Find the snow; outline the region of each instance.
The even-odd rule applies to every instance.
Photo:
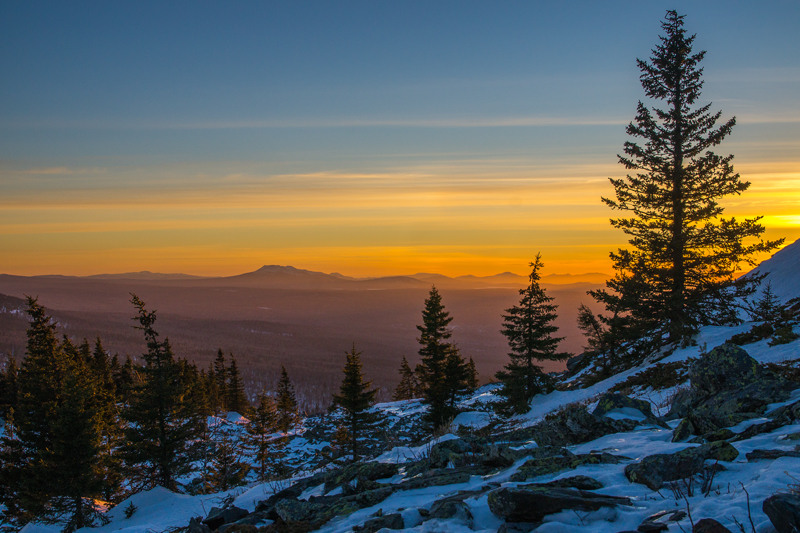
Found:
[[[765,287],[766,283],[770,283],[774,294],[780,301],[785,302],[792,298],[800,296],[800,239],[777,252],[769,259],[763,262],[748,275],[759,273],[768,273],[761,286]]]

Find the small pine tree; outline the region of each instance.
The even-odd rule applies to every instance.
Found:
[[[242,414],[246,414],[250,407],[250,405],[244,390],[244,386],[234,355],[230,354],[231,363],[228,369],[228,376],[226,405],[228,410]]]
[[[6,360],[5,367],[0,373],[0,418],[7,420],[10,412],[16,408],[17,402],[17,380],[18,370],[16,362],[14,358],[10,357]]]
[[[277,427],[280,432],[287,434],[290,430],[295,428],[299,422],[299,417],[298,406],[293,385],[283,364],[281,367],[281,376],[278,385],[276,406],[278,415],[277,422]]]
[[[244,460],[244,452],[242,444],[231,435],[225,427],[221,427],[216,433],[217,438],[214,443],[214,452],[209,471],[208,481],[215,491],[225,491],[243,484],[250,467]]]
[[[405,356],[403,356],[399,372],[401,377],[401,380],[394,392],[393,399],[395,401],[408,400],[415,398],[419,385],[415,372],[411,369]]]
[[[340,394],[333,396],[334,405],[340,407],[344,412],[344,424],[348,430],[350,441],[349,447],[353,462],[358,461],[360,448],[359,443],[364,437],[365,432],[374,426],[379,418],[368,410],[374,402],[378,390],[370,388],[372,381],[365,382],[363,374],[360,356],[362,352],[358,352],[353,344],[352,350],[346,353],[346,363],[343,369],[344,377],[340,387]]]
[[[449,387],[446,373],[447,359],[451,344],[445,341],[451,337],[451,333],[448,327],[452,319],[442,303],[442,299],[434,285],[425,301],[425,307],[422,312],[423,324],[416,327],[421,332],[418,341],[421,346],[419,353],[423,361],[417,368],[423,394],[423,401],[429,408],[424,420],[434,429],[443,425],[455,414],[449,406],[451,387]]]
[[[532,270],[529,276],[530,286],[519,291],[521,298],[519,305],[507,309],[501,333],[508,338],[510,362],[495,376],[504,384],[498,393],[505,398],[500,407],[502,411],[522,414],[529,410],[529,402],[537,394],[544,391],[548,384],[547,377],[536,362],[542,360],[566,360],[571,354],[555,352],[562,338],[551,336],[559,330],[552,322],[557,318],[556,312],[557,306],[551,303],[555,298],[547,296],[539,284],[539,270],[544,266],[541,260],[541,255],[537,254],[534,262],[530,263]]]
[[[450,344],[447,349],[446,353],[445,368],[445,384],[447,392],[447,409],[454,415],[457,410],[457,403],[466,394],[469,389],[469,371],[468,364],[463,358],[458,347],[454,344]]]
[[[264,482],[276,476],[284,471],[282,460],[285,456],[285,439],[281,437],[274,437],[273,434],[277,431],[278,415],[274,399],[263,391],[258,398],[258,403],[254,410],[246,427],[247,433],[245,440],[247,447],[254,462],[258,480]]]

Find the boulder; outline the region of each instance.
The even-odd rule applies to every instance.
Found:
[[[356,480],[355,486],[357,491],[367,490],[378,488],[374,482],[380,479],[392,477],[398,473],[399,468],[396,464],[373,462],[353,464],[327,475],[324,480],[325,484],[325,492],[329,492],[338,486],[350,485]]]
[[[692,529],[692,533],[732,533],[730,530],[714,519],[708,518],[704,518],[695,523]]]
[[[236,523],[232,524],[228,524],[221,526],[219,531],[222,533],[258,533],[258,529],[255,525],[249,524],[245,524]]]
[[[650,403],[644,400],[634,399],[622,394],[608,392],[601,396],[595,409],[592,413],[594,416],[603,417],[614,411],[623,412],[627,410],[632,410],[641,414],[645,418],[644,422],[655,425],[667,427],[665,423],[653,415]]]
[[[683,519],[687,516],[687,513],[683,511],[673,511],[665,510],[652,515],[644,519],[637,529],[638,532],[645,533],[663,531],[669,530],[669,522],[677,522]]]
[[[429,487],[465,483],[469,481],[471,475],[482,475],[487,472],[479,468],[469,467],[454,469],[436,469],[425,472],[413,478],[406,480],[401,483],[393,486],[399,490],[410,490]]]
[[[778,533],[795,533],[800,531],[800,494],[795,493],[776,493],[765,500],[762,506],[762,510],[768,517]]]
[[[580,475],[560,479],[544,483],[538,483],[522,485],[518,486],[518,488],[531,487],[552,487],[573,488],[583,490],[596,490],[603,487],[602,483],[590,477]]]
[[[660,489],[666,481],[674,481],[692,476],[700,472],[704,466],[706,460],[732,461],[739,455],[738,450],[725,441],[718,441],[682,450],[673,454],[657,454],[645,457],[638,463],[627,465],[625,469],[625,475],[629,481],[642,484],[655,491]]]
[[[398,513],[394,513],[375,517],[368,520],[362,525],[353,527],[353,531],[367,533],[375,533],[382,529],[386,529],[395,530],[404,529],[405,525],[402,516]]]
[[[463,466],[466,461],[465,456],[473,452],[472,446],[464,440],[459,438],[445,441],[437,443],[431,448],[428,459],[431,468],[446,468],[450,465],[457,466]]]
[[[201,522],[213,530],[217,530],[221,525],[231,523],[246,517],[249,513],[248,511],[234,506],[223,508],[212,507],[207,518]]]
[[[774,460],[783,457],[789,457],[800,458],[800,451],[795,450],[791,451],[783,450],[768,450],[756,449],[745,454],[748,461],[761,460]]]
[[[768,404],[788,400],[790,391],[798,386],[763,369],[761,365],[741,348],[733,344],[726,343],[715,348],[691,365],[688,374],[691,385],[690,389],[677,394],[666,418],[673,419],[693,414],[707,418],[719,427],[726,427],[764,414]],[[709,431],[699,430],[696,434],[702,434]]]
[[[211,533],[212,531],[208,526],[202,523],[200,517],[190,518],[189,524],[187,528],[187,533]]]
[[[572,510],[590,512],[606,507],[613,507],[619,505],[632,506],[630,498],[601,495],[591,492],[574,489],[550,487],[533,487],[524,489],[516,488],[503,488],[490,492],[488,498],[489,507],[493,514],[504,519],[508,522],[525,522],[532,523],[541,522],[545,516],[567,510]]]
[[[523,481],[535,477],[554,473],[564,470],[573,470],[583,465],[590,464],[616,464],[630,458],[605,453],[573,454],[564,448],[547,447],[534,450],[534,457],[525,462],[511,477],[511,481]]]
[[[607,417],[596,416],[590,413],[581,405],[571,404],[532,427],[520,429],[501,436],[504,440],[515,441],[526,441],[533,440],[540,446],[564,446],[588,442],[609,434],[631,431],[640,423],[631,419],[614,420]]]

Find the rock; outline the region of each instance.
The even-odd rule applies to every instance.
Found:
[[[665,510],[649,516],[638,526],[637,531],[644,533],[662,531],[666,531],[669,529],[668,522],[676,522],[681,520],[687,516],[687,513],[680,511],[673,511]]]
[[[353,527],[353,531],[368,533],[375,533],[382,529],[388,529],[395,530],[404,529],[405,525],[402,516],[398,513],[393,513],[391,514],[375,517],[368,520],[362,525]]]
[[[760,434],[767,433],[786,425],[791,422],[786,418],[781,416],[781,418],[763,423],[750,426],[740,433],[735,435],[731,438],[730,442],[735,442],[749,439]]]
[[[709,518],[704,518],[695,523],[692,529],[692,533],[731,533],[731,531],[716,520]]]
[[[437,469],[428,471],[418,476],[393,486],[400,490],[410,490],[429,487],[465,483],[469,481],[471,475],[483,475],[485,471],[478,468],[468,467],[457,469]]]
[[[247,516],[234,522],[222,525],[216,530],[220,533],[234,533],[237,531],[233,527],[241,525],[256,525],[263,522],[268,519],[270,519],[267,512],[256,512],[248,514]],[[277,518],[277,515],[271,519]]]
[[[355,492],[378,488],[374,482],[379,479],[392,477],[398,473],[399,468],[396,464],[371,462],[353,464],[326,476],[324,480],[325,484],[325,492],[329,492],[338,486],[343,486],[351,484],[355,480],[357,480]]]
[[[535,440],[539,446],[563,446],[588,442],[609,434],[631,431],[640,423],[629,419],[617,420],[596,416],[590,413],[582,405],[572,404],[534,426],[514,431],[501,436],[504,440],[515,441],[524,441]]]
[[[223,508],[212,507],[207,518],[201,522],[213,530],[217,530],[221,525],[231,523],[243,518],[249,514],[249,511],[234,506]]]
[[[766,460],[773,460],[782,457],[791,457],[800,458],[800,451],[770,450],[756,449],[745,454],[748,461],[768,459]]]
[[[497,531],[497,533],[529,533],[538,527],[540,523],[512,522],[504,522]]]
[[[769,518],[778,533],[795,533],[800,531],[800,494],[794,493],[776,493],[765,500],[762,506],[762,510]]]
[[[700,472],[706,460],[711,459],[722,461],[732,461],[739,455],[738,450],[725,441],[718,441],[682,450],[673,454],[658,454],[645,457],[638,463],[627,465],[625,469],[625,475],[629,481],[642,484],[655,491],[660,489],[664,482],[684,479]]]
[[[554,473],[564,470],[571,470],[587,464],[617,464],[623,460],[629,460],[629,458],[605,453],[580,454],[576,455],[563,448],[548,447],[533,450],[537,452],[534,457],[523,464],[511,477],[511,481],[524,481],[530,478]]]
[[[673,432],[671,442],[678,442],[683,441],[688,439],[695,434],[696,430],[688,417],[683,418]]]
[[[462,500],[451,498],[444,498],[446,499],[435,501],[430,510],[430,518],[435,519],[455,519],[464,522],[471,523],[473,519],[470,509]]]
[[[512,465],[522,454],[508,448],[495,445],[492,445],[480,458],[480,463],[484,466],[490,468],[506,468]],[[523,451],[522,453],[527,453]]]
[[[689,375],[692,389],[708,396],[713,396],[723,392],[735,390],[749,385],[762,376],[763,371],[759,363],[740,347],[730,343],[726,343],[716,347],[692,364],[689,371]]]
[[[202,523],[200,517],[190,518],[189,524],[187,529],[187,533],[210,533],[213,531],[208,526]]]
[[[541,522],[545,516],[566,510],[594,511],[604,507],[613,507],[619,505],[633,505],[629,498],[602,495],[591,492],[574,489],[549,487],[535,487],[527,489],[509,488],[502,488],[489,493],[488,500],[489,507],[493,514],[503,518],[508,522]]]
[[[691,365],[688,375],[691,383],[690,390],[682,392],[676,396],[667,418],[672,419],[693,414],[709,418],[717,427],[726,427],[764,414],[768,404],[783,401],[789,398],[789,394],[797,385],[764,370],[758,362],[747,354],[742,348],[732,344],[722,344]],[[698,434],[709,432],[700,430]]]
[[[603,487],[602,483],[590,477],[580,475],[560,479],[544,483],[527,484],[518,486],[518,488],[529,487],[552,487],[573,488],[583,490],[596,490]]]
[[[609,392],[602,395],[599,400],[598,405],[592,413],[595,416],[602,417],[615,410],[621,410],[632,409],[644,416],[645,418],[644,422],[664,427],[668,427],[665,423],[658,419],[653,415],[650,403],[644,400],[634,399],[622,394]]]
[[[446,468],[451,464],[455,466],[463,466],[465,459],[465,455],[473,451],[472,446],[464,440],[459,438],[437,443],[431,448],[428,459],[431,468]]]
[[[637,527],[637,531],[641,533],[654,533],[662,531],[668,531],[669,529],[668,525],[662,522],[645,521]]]
[[[284,522],[305,522],[316,523],[321,515],[330,507],[323,503],[310,502],[286,499],[276,503],[275,507],[275,511]]]
[[[249,524],[242,524],[234,523],[236,524],[224,525],[220,527],[220,533],[258,533],[258,529],[256,526]],[[222,529],[224,526],[224,530]]]

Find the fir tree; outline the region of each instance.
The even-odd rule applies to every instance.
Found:
[[[278,419],[277,409],[273,398],[263,391],[258,398],[258,403],[254,410],[246,427],[247,433],[244,439],[254,461],[256,473],[259,481],[264,482],[283,472],[282,460],[285,455],[284,449],[286,443],[284,437],[274,437],[273,435],[278,429],[277,425]]]
[[[250,407],[249,402],[246,396],[242,379],[234,356],[230,353],[230,358],[231,362],[228,371],[227,395],[226,404],[229,411],[233,411],[242,414],[246,414]]]
[[[617,275],[606,284],[610,290],[591,291],[592,295],[612,313],[629,316],[627,339],[643,338],[637,349],[645,355],[666,345],[688,345],[701,325],[727,323],[736,320],[733,303],[735,298],[753,292],[752,282],[747,279],[733,280],[742,262],[753,265],[753,254],[772,250],[783,241],[760,241],[764,228],[758,223],[759,217],[742,221],[722,218],[723,209],[718,202],[723,197],[744,192],[751,184],[742,181],[731,165],[733,156],[720,157],[709,150],[730,134],[735,124],[735,117],[718,126],[721,112],[709,113],[711,104],[696,107],[703,84],[701,62],[706,52],[692,53],[695,36],[687,36],[683,27],[683,16],[669,10],[662,25],[664,33],[649,62],[637,60],[646,97],[666,102],[666,109],[650,109],[639,101],[636,118],[627,128],[628,135],[645,141],[643,146],[628,140],[619,161],[625,168],[637,172],[622,179],[610,179],[617,199],[602,198],[611,209],[632,212],[635,217],[612,219],[611,223],[629,236],[630,249],[621,249],[611,255]],[[742,241],[756,237],[759,241],[746,246]]]
[[[340,387],[340,394],[333,396],[334,405],[340,407],[344,412],[344,424],[348,430],[350,442],[349,449],[353,462],[358,461],[360,448],[359,441],[363,440],[366,431],[373,427],[377,421],[377,416],[369,411],[379,390],[370,388],[372,383],[364,381],[360,356],[362,352],[358,352],[353,344],[352,350],[346,353],[346,363],[343,369],[344,377]]]
[[[421,346],[419,351],[422,361],[418,368],[418,373],[423,393],[423,401],[429,409],[425,417],[426,422],[433,428],[439,428],[455,414],[449,405],[451,389],[448,383],[448,377],[446,373],[450,343],[446,342],[451,336],[448,326],[453,319],[445,309],[440,295],[434,285],[425,301],[425,307],[422,313],[423,324],[416,327],[421,332],[418,341]]]
[[[393,401],[409,400],[415,398],[419,385],[415,372],[411,369],[405,356],[403,356],[399,372],[401,377],[401,380],[394,392],[393,397]]]
[[[290,430],[295,428],[299,422],[299,413],[293,385],[283,364],[281,367],[281,376],[278,385],[276,406],[278,415],[277,422],[277,427],[280,432],[287,434]]]
[[[145,304],[133,294],[132,302],[138,311],[138,316],[134,318],[139,324],[136,328],[143,331],[147,344],[147,352],[143,355],[146,365],[140,369],[141,381],[133,385],[131,405],[123,413],[127,421],[125,455],[137,488],[149,488],[161,486],[173,491],[177,490],[177,479],[189,473],[192,468],[192,445],[202,428],[202,421],[185,401],[188,388],[181,366],[175,360],[168,340],[161,342],[154,328],[156,313],[145,310]]]
[[[213,457],[208,478],[210,485],[217,491],[225,491],[243,484],[250,467],[244,460],[244,455],[241,443],[228,432],[220,421],[220,426],[215,443]]]
[[[534,262],[530,263],[532,270],[529,276],[530,286],[519,291],[521,298],[519,304],[506,310],[507,315],[503,315],[504,323],[501,332],[508,340],[510,362],[495,376],[504,384],[498,393],[506,399],[500,406],[503,411],[521,414],[529,411],[529,402],[535,395],[544,391],[548,385],[548,379],[536,362],[543,360],[563,360],[569,358],[571,354],[555,352],[562,338],[551,336],[559,330],[552,322],[557,318],[556,312],[557,306],[551,303],[555,298],[547,296],[539,284],[540,276],[539,271],[544,266],[541,260],[541,254],[537,254]]]
[[[470,378],[468,364],[463,358],[457,346],[451,343],[447,348],[446,352],[445,369],[445,385],[447,393],[447,409],[454,415],[457,409],[456,406],[458,401],[466,394],[469,389],[468,382]]]

